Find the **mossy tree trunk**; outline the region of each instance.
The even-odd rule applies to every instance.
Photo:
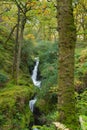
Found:
[[[18,49],[17,62],[17,69],[16,67],[17,73],[16,72],[17,81],[16,79],[17,83],[18,85],[19,73],[20,68],[21,56],[21,51],[23,43],[24,38],[23,37],[24,30],[26,22],[26,19],[23,15],[20,22],[20,31],[19,40]]]
[[[17,63],[18,51],[19,41],[19,37],[20,23],[20,8],[18,8],[18,15],[17,22],[16,35],[15,45],[14,49],[14,53],[13,66],[13,78],[15,82],[16,85],[17,83],[17,78],[18,80],[17,73],[18,73],[17,70]]]
[[[17,21],[18,19],[17,24],[16,38],[15,51],[14,56],[13,71],[13,78],[16,84],[18,84],[19,74],[20,68],[21,56],[21,52],[23,41],[23,35],[25,27],[27,17],[26,16],[27,10],[28,12],[27,7],[27,3],[25,3],[25,5],[22,10],[20,4],[22,3],[19,3],[16,1],[17,6],[18,10],[18,16]]]
[[[77,122],[76,118],[75,101],[75,97],[74,80],[74,58],[76,38],[76,29],[74,25],[73,13],[72,4],[72,0],[57,0],[58,21],[59,39],[59,61],[58,82],[59,89],[58,94],[58,104],[59,116],[59,120],[60,122],[66,124],[69,128],[69,125],[71,129],[75,130],[78,125]]]

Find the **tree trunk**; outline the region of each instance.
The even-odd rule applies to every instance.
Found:
[[[78,128],[78,123],[76,119],[75,99],[74,79],[74,58],[76,38],[76,29],[74,25],[73,13],[72,6],[72,0],[57,0],[58,21],[59,39],[59,61],[58,66],[59,64],[58,79],[58,84],[59,88],[58,95],[58,104],[59,116],[59,120],[60,122],[65,124],[70,128],[72,128],[69,130],[76,130],[77,126]]]
[[[18,80],[17,73],[17,58],[18,52],[19,38],[19,32],[20,18],[20,9],[18,7],[18,17],[17,24],[16,35],[15,46],[14,51],[14,55],[13,68],[13,78],[15,83],[17,84],[17,78]]]
[[[18,11],[18,18],[17,25],[16,40],[15,49],[14,56],[13,71],[13,79],[14,79],[16,84],[18,84],[19,74],[20,67],[21,55],[21,51],[23,40],[23,35],[24,29],[26,22],[26,14],[27,10],[26,7],[26,3],[24,8],[24,12],[22,15],[21,10],[21,8],[19,4],[18,4],[16,0]]]
[[[17,71],[17,83],[18,85],[19,72],[20,67],[21,55],[21,51],[23,40],[23,35],[24,29],[26,22],[26,18],[23,16],[21,20],[21,23],[20,28],[21,26],[20,30],[19,43],[18,49],[17,62],[17,69],[16,67]]]

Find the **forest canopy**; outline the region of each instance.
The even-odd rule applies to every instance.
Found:
[[[66,130],[67,127],[71,130],[87,130],[87,80],[86,82],[87,76],[87,1],[85,0],[50,0],[1,0],[0,3],[0,130],[54,130],[59,129],[63,130],[62,126]],[[33,106],[34,111],[32,112],[29,106],[29,101],[35,101],[35,104]],[[40,89],[33,82],[32,77],[33,73],[35,78],[35,83],[40,82],[41,84]],[[36,72],[34,70],[36,66]]]

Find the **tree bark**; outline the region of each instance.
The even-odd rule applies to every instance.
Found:
[[[16,37],[15,44],[14,53],[13,66],[13,78],[15,83],[17,84],[18,83],[17,79],[18,81],[18,76],[17,72],[18,74],[17,65],[17,59],[18,53],[19,39],[19,33],[20,19],[20,9],[18,7],[18,13],[17,24],[16,33]]]
[[[15,51],[14,56],[13,71],[13,78],[15,79],[15,83],[18,84],[19,75],[20,67],[21,55],[21,51],[23,40],[23,34],[26,22],[27,16],[26,18],[27,8],[27,3],[25,3],[25,7],[24,5],[22,9],[20,5],[21,5],[21,1],[19,4],[19,2],[15,0],[16,4],[17,4],[18,12],[18,16],[17,27],[16,38]]]
[[[17,26],[17,23],[12,29],[7,39],[4,44],[6,45],[9,40],[11,37],[14,31]]]
[[[17,60],[17,69],[16,67],[17,71],[17,83],[18,85],[19,72],[21,59],[21,51],[23,40],[23,35],[24,29],[26,22],[26,18],[24,17],[22,17],[20,28],[20,32],[19,41],[18,51]]]
[[[72,0],[57,0],[57,9],[58,13],[57,15],[58,21],[59,39],[59,45],[58,43],[59,49],[59,54],[58,67],[59,65],[58,72],[58,84],[59,88],[58,93],[58,102],[59,120],[60,122],[65,124],[70,128],[72,128],[69,130],[76,130],[78,126],[78,123],[76,117],[75,99],[74,79],[74,55],[75,51],[76,35],[76,29],[74,24],[73,13],[72,4]]]

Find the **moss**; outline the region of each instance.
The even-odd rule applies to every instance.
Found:
[[[33,126],[33,130],[35,128],[42,130],[56,130],[55,126],[51,124],[48,126],[45,125],[41,126]]]
[[[36,103],[36,107],[39,108],[40,111],[46,113],[44,114],[48,114],[50,109],[50,104],[43,99],[39,99]]]
[[[30,87],[24,86],[14,86],[10,85],[12,86],[6,88],[2,90],[1,89],[0,96],[0,128],[3,130],[19,130],[19,129],[23,130],[28,127],[30,120],[30,116],[31,118],[32,114],[29,108],[29,105],[28,104],[30,99],[34,93],[33,92],[33,86],[28,86]]]

